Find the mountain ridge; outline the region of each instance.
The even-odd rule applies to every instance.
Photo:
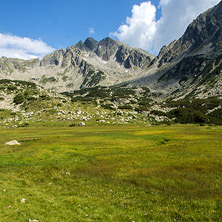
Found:
[[[98,85],[107,86],[117,85],[122,86],[126,85],[130,87],[140,87],[145,86],[154,91],[161,91],[164,97],[169,97],[173,93],[177,97],[185,96],[192,93],[195,96],[210,96],[221,95],[220,90],[214,90],[221,87],[221,66],[222,62],[221,58],[222,50],[222,1],[219,4],[203,13],[198,16],[187,28],[184,34],[179,39],[172,42],[167,46],[163,46],[158,55],[154,56],[143,50],[130,47],[125,44],[108,37],[99,41],[89,37],[84,42],[80,41],[74,45],[63,49],[57,50],[45,56],[41,59],[27,60],[0,58],[0,78],[7,78],[32,81],[46,88],[60,92],[77,90],[86,87],[93,87]],[[212,92],[208,95],[204,91]]]

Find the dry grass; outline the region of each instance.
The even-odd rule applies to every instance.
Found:
[[[222,175],[221,171],[222,165],[222,134],[221,127],[202,127],[194,125],[173,125],[169,126],[135,127],[131,126],[113,126],[73,128],[29,128],[5,130],[0,130],[0,192],[1,196],[0,205],[0,221],[28,221],[29,218],[41,221],[140,221],[222,221],[222,191],[221,183]],[[15,139],[21,142],[21,146],[5,146],[4,142]],[[22,198],[26,199],[26,203],[21,203]]]

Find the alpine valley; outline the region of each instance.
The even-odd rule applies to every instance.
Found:
[[[162,48],[156,57],[141,49],[133,48],[107,37],[99,42],[90,37],[66,49],[60,49],[40,59],[24,60],[4,57],[0,58],[0,222],[70,222],[169,222],[173,221],[184,222],[196,221],[216,222],[222,221],[222,72],[222,0],[220,3],[202,14],[189,25],[181,38]],[[43,7],[49,2],[55,6],[59,3],[70,6],[71,1],[45,1]],[[21,8],[25,1],[18,1],[18,4],[10,4],[10,9],[16,5]],[[195,1],[183,1],[193,5]],[[183,5],[181,0],[175,4]],[[62,11],[66,12],[65,5]]]
[[[90,124],[117,124],[122,123],[143,124],[172,123],[176,122],[183,123],[204,123],[222,124],[222,118],[221,99],[222,93],[222,2],[202,14],[189,25],[181,38],[162,48],[156,57],[141,49],[133,48],[110,38],[106,38],[98,42],[92,38],[88,38],[66,49],[60,49],[40,59],[25,60],[8,58],[4,57],[0,58],[0,120],[3,126],[8,127],[26,126],[32,124],[56,121],[57,124],[83,125]]]

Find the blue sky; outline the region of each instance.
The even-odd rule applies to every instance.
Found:
[[[108,36],[126,43],[134,47],[140,47],[157,55],[159,48],[164,44],[168,44],[183,33],[187,25],[200,13],[219,2],[221,0],[153,0],[149,1],[133,0],[0,0],[0,56],[16,57],[28,59],[29,58],[40,57],[56,49],[65,48],[85,39],[90,36],[98,40],[100,40]],[[176,22],[169,18],[174,14]],[[186,12],[186,8],[191,8],[191,11]],[[155,36],[164,36],[159,38]]]
[[[85,40],[89,35],[99,40],[108,36],[110,32],[115,31],[121,23],[125,21],[126,16],[130,16],[131,10],[133,5],[142,2],[138,0],[0,0],[0,33],[9,33],[13,35],[35,39],[41,39],[54,48],[59,48],[74,44],[80,40]],[[95,34],[89,33],[90,28],[94,28]],[[159,1],[153,1],[157,6]]]

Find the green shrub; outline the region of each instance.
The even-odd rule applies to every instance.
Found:
[[[72,97],[71,102],[78,102],[76,101],[85,102],[89,102],[93,101],[93,98],[87,97],[78,96],[73,98]]]
[[[113,98],[129,98],[130,95],[134,95],[135,93],[135,91],[133,89],[129,88],[123,88],[115,87],[111,87],[111,89],[113,93]]]
[[[28,127],[29,125],[29,123],[25,122],[27,123],[23,123],[18,126],[20,127]]]
[[[118,106],[119,109],[127,109],[132,110],[134,108],[130,105],[126,104],[124,105]]]
[[[180,108],[173,110],[168,113],[167,112],[167,117],[172,118],[176,118],[176,122],[181,123],[208,123],[209,121],[208,117],[203,113],[197,110],[196,110],[189,108]]]
[[[103,107],[105,109],[115,110],[115,107],[114,109],[113,104],[105,104],[100,106]]]
[[[48,95],[44,94],[39,96],[42,100],[50,100],[50,97]]]
[[[23,103],[25,99],[24,100],[24,95],[20,93],[18,94],[14,97],[13,102],[18,105],[19,104]]]
[[[16,90],[18,88],[16,86],[12,85],[10,86],[8,86],[8,90]]]
[[[135,110],[137,112],[141,112],[150,110],[149,109],[149,107],[145,106],[138,106],[140,107],[136,107]]]
[[[38,99],[35,97],[28,97],[27,100],[30,101],[34,101]]]
[[[218,109],[208,114],[208,115],[210,118],[210,122],[217,125],[222,125],[222,108],[221,108],[219,109]]]
[[[148,98],[142,98],[139,102],[138,104],[142,106],[146,106],[150,105],[150,103],[152,100]]]
[[[151,114],[159,116],[166,116],[166,113],[163,112],[158,110],[153,110],[152,109]]]

